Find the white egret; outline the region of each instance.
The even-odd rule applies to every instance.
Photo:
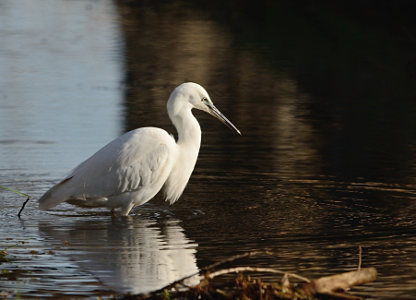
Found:
[[[241,135],[239,130],[215,107],[208,94],[203,87],[195,83],[188,82],[180,85],[174,89],[169,98],[167,105],[168,114],[178,133],[178,142],[163,129],[152,127],[139,128],[128,132],[112,141],[74,169],[68,176],[45,193],[39,200],[40,209],[49,209],[63,202],[85,207],[108,207],[112,209],[119,208],[121,215],[127,215],[133,207],[143,204],[151,199],[164,187],[166,200],[172,204],[177,201],[183,192],[187,184],[196,163],[201,141],[201,130],[198,122],[190,110],[194,108],[207,112],[218,119]]]

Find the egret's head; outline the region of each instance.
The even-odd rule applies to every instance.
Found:
[[[170,97],[168,103],[168,112],[170,109],[174,109],[173,107],[169,108],[170,105],[169,102],[174,102],[174,99],[180,99],[186,103],[182,103],[182,105],[189,105],[191,109],[194,108],[204,111],[215,117],[230,128],[234,130],[241,135],[241,132],[220,112],[214,105],[207,92],[203,87],[198,84],[192,82],[188,82],[182,84],[175,88]]]

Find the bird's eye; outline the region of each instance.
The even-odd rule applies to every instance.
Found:
[[[209,100],[207,98],[203,97],[201,100],[201,102],[207,102]]]

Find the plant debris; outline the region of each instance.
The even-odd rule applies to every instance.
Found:
[[[7,253],[6,249],[2,249],[4,250],[0,250],[0,264],[4,262],[9,262],[8,257],[7,259],[8,251]]]
[[[237,267],[214,270],[213,268],[225,263],[244,257],[248,257],[259,254],[273,254],[267,251],[257,251],[234,256],[205,268],[198,274],[193,275],[177,281],[159,290],[149,294],[143,295],[127,295],[121,298],[125,300],[136,299],[150,300],[183,299],[240,299],[244,300],[253,299],[253,300],[290,299],[362,299],[359,297],[344,292],[353,286],[370,282],[375,280],[377,276],[377,272],[375,268],[361,268],[361,248],[360,246],[359,259],[359,265],[357,270],[311,280],[299,275],[271,268],[247,267]],[[267,273],[280,274],[283,276],[279,282],[266,282],[259,278],[254,278],[246,273]],[[229,280],[225,282],[222,279],[221,284],[214,281],[214,278],[231,273],[237,273],[237,275],[233,280]],[[199,284],[191,286],[187,285],[190,279],[197,279]],[[297,279],[295,283],[290,282],[291,278]]]
[[[21,214],[27,203],[31,198],[31,196],[27,194],[12,188],[7,187],[0,185],[0,188],[23,196],[27,198],[23,204],[17,215],[20,219]]]

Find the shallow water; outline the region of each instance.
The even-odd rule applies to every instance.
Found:
[[[25,198],[3,190],[0,195],[0,249],[8,248],[9,260],[0,266],[9,275],[0,277],[0,292],[11,297],[104,296],[116,293],[142,293],[154,290],[223,258],[248,251],[267,249],[277,253],[274,257],[262,256],[237,262],[244,265],[269,266],[313,278],[352,270],[358,266],[358,245],[363,247],[363,267],[375,266],[379,272],[378,281],[353,289],[353,293],[374,298],[416,298],[416,166],[414,154],[416,147],[416,107],[411,77],[398,72],[409,50],[380,29],[338,15],[333,29],[348,24],[351,31],[360,24],[365,28],[358,32],[370,32],[375,39],[369,45],[360,40],[348,44],[354,51],[331,45],[330,32],[319,30],[319,21],[326,20],[319,12],[290,7],[277,11],[279,25],[267,18],[259,25],[252,20],[240,21],[245,15],[222,15],[216,7],[197,8],[185,3],[136,5],[109,1],[44,1],[2,1],[0,12],[0,170],[0,184],[18,189],[37,198],[80,162],[121,133],[136,127],[154,125],[174,132],[164,108],[171,89],[179,83],[190,80],[200,83],[207,89],[217,106],[243,133],[242,138],[203,113],[195,112],[203,130],[202,145],[197,166],[186,190],[178,203],[170,207],[159,198],[133,210],[128,218],[112,217],[106,210],[84,210],[64,204],[50,212],[38,211],[36,201],[30,201],[20,220],[15,216]],[[337,41],[341,46],[356,33],[346,31]],[[360,59],[372,51],[372,59],[363,63]],[[388,41],[389,49],[377,47]],[[269,281],[281,279],[264,274]],[[390,66],[386,56],[395,62]]]

